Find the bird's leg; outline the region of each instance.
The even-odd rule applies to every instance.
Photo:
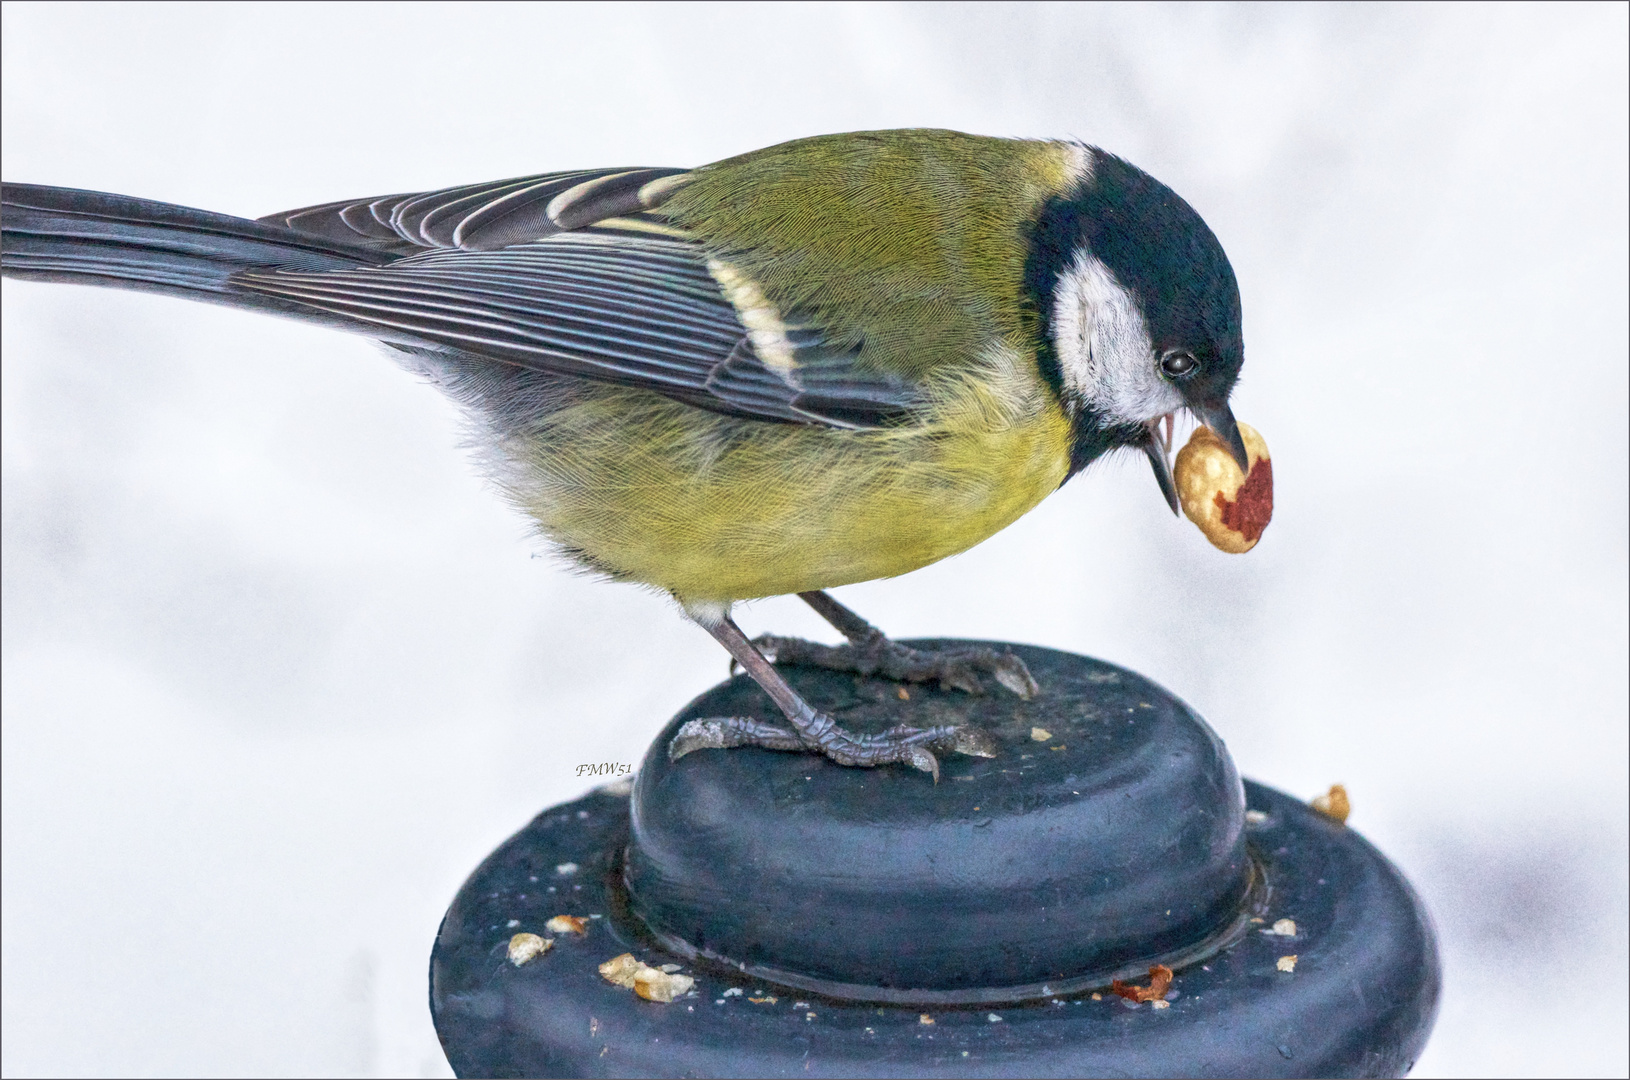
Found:
[[[848,645],[830,646],[797,638],[762,635],[753,642],[772,663],[805,665],[917,683],[935,680],[943,687],[959,689],[976,695],[984,692],[978,673],[985,672],[1026,701],[1038,692],[1039,687],[1021,659],[1012,653],[979,645],[920,651],[896,642],[824,591],[811,591],[797,594],[848,640]]]
[[[799,695],[745,635],[727,613],[687,611],[687,615],[714,636],[782,711],[791,728],[785,728],[750,718],[726,717],[693,720],[684,724],[669,743],[669,758],[674,761],[695,750],[751,745],[776,750],[805,750],[820,753],[841,765],[867,767],[900,762],[932,774],[937,782],[939,769],[935,752],[994,757],[997,749],[991,737],[975,727],[952,725],[917,728],[901,725],[875,735],[859,735],[846,730],[828,716],[815,710]]]

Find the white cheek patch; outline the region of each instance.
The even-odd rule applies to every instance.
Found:
[[[1177,389],[1160,377],[1145,321],[1132,296],[1123,289],[1105,265],[1089,253],[1083,251],[1061,276],[1054,294],[1052,333],[1065,389],[1110,423],[1140,424],[1183,406],[1183,400]]]

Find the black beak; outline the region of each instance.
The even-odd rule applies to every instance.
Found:
[[[1189,407],[1197,418],[1219,438],[1229,450],[1231,455],[1244,473],[1249,473],[1249,456],[1238,428],[1237,423],[1226,401],[1194,404]]]
[[[1163,439],[1159,427],[1169,417],[1160,417],[1146,424],[1148,438],[1143,446],[1149,458],[1158,484],[1174,515],[1178,515],[1180,511],[1179,500],[1168,455],[1169,451],[1169,439]]]

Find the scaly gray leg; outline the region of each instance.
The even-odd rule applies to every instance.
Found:
[[[748,745],[783,751],[802,750],[818,752],[841,765],[867,767],[899,762],[929,773],[938,781],[939,767],[935,752],[993,757],[997,746],[988,734],[974,727],[946,725],[920,729],[902,725],[874,735],[857,735],[841,727],[831,718],[813,709],[782,677],[726,613],[687,611],[687,615],[716,638],[780,709],[792,727],[784,728],[751,718],[725,717],[688,721],[670,741],[669,756],[672,761],[698,749],[718,749]]]
[[[895,681],[921,683],[936,680],[941,686],[978,694],[984,693],[978,672],[988,672],[1002,685],[1027,701],[1040,690],[1024,663],[1017,655],[982,646],[954,647],[930,651],[914,649],[894,641],[822,590],[797,594],[848,640],[848,645],[830,646],[797,638],[763,635],[752,642],[772,663],[804,665],[884,677]]]

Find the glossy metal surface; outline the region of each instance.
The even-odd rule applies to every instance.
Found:
[[[1204,724],[1148,683],[1093,661],[1023,649],[1053,701],[943,696],[949,707],[985,710],[1005,749],[992,761],[950,761],[940,785],[905,768],[823,775],[815,759],[757,751],[692,754],[673,767],[648,761],[640,793],[597,793],[546,811],[489,857],[464,886],[445,918],[431,960],[431,1010],[446,1053],[459,1076],[1403,1076],[1432,1029],[1441,979],[1432,926],[1408,882],[1362,837],[1275,790],[1246,782],[1242,816],[1232,765]],[[848,980],[936,978],[931,963],[946,963],[960,977],[1028,978],[1060,950],[1090,966],[1176,942],[1181,931],[1197,934],[1164,1002],[1132,1005],[1080,970],[1024,1001],[921,1004],[830,996],[766,976],[771,969],[808,971],[817,959]],[[754,944],[774,963],[750,973],[659,936],[635,910],[655,881],[657,864],[685,893],[656,907],[696,918],[704,941]],[[598,965],[627,951],[650,965],[676,964],[696,981],[693,994],[665,1005],[642,1000],[600,977]],[[1168,873],[1232,897],[1245,867],[1260,870],[1237,931],[1206,942],[1221,915],[1209,900],[1165,909]],[[844,721],[902,721],[894,685],[821,675],[848,694],[817,703],[847,710]],[[554,947],[519,967],[505,959],[508,939],[523,930],[554,937]],[[1039,706],[1077,718],[1039,741],[1028,734]],[[555,914],[589,916],[583,936],[547,931]],[[1035,947],[993,916],[1005,902],[1011,922],[1055,946]],[[697,702],[704,709],[739,700],[729,683]],[[1088,944],[1069,944],[1055,925],[1075,919]],[[663,855],[635,871],[641,836]],[[1000,826],[1003,842],[982,846],[981,833]],[[1082,678],[1059,683],[1054,658]],[[917,891],[892,885],[891,872],[916,883]],[[1096,750],[1076,760],[1071,738]],[[931,904],[932,919],[912,910],[921,897]],[[1184,789],[1210,804],[1176,802]],[[1281,919],[1294,921],[1294,933],[1272,932]],[[694,851],[719,852],[696,869]]]
[[[694,701],[652,745],[635,786],[626,877],[634,911],[677,950],[730,961],[782,982],[843,997],[928,1004],[1041,996],[1065,981],[1101,984],[1227,932],[1241,918],[1252,871],[1243,840],[1244,793],[1222,742],[1188,706],[1139,675],[1100,661],[1045,649],[1017,648],[1044,690],[1028,703],[998,688],[983,697],[912,687],[902,701],[897,684],[811,669],[788,670],[796,689],[851,730],[867,732],[898,724],[973,723],[994,735],[1002,750],[996,758],[947,757],[937,786],[928,775],[904,768],[850,769],[810,756],[753,749],[697,752],[671,764],[663,748],[678,724],[701,717],[773,715],[773,707],[753,683],[740,676]]]

